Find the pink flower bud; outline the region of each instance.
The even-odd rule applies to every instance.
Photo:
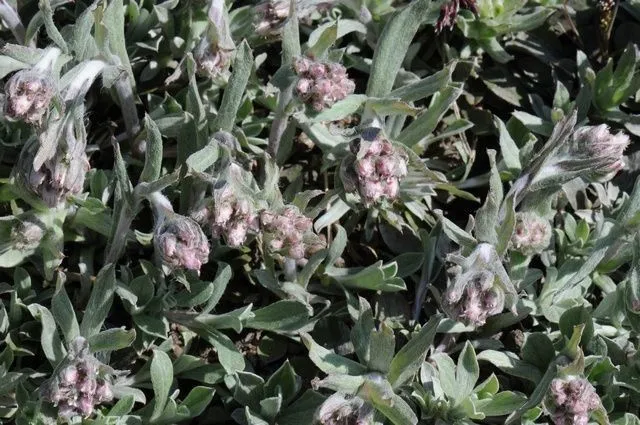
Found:
[[[312,84],[311,80],[304,78],[302,78],[298,80],[296,87],[297,92],[299,96],[304,97],[308,95],[311,89],[311,84]]]
[[[61,373],[62,383],[66,385],[71,385],[75,384],[78,379],[78,372],[76,368],[72,365],[70,365],[65,368]]]
[[[388,199],[394,199],[398,196],[399,192],[399,184],[397,179],[395,178],[391,178],[387,179],[386,184],[384,188],[384,193]]]
[[[374,165],[374,159],[367,157],[360,159],[356,163],[356,171],[359,177],[365,179],[372,177],[374,175],[376,168]]]
[[[294,69],[295,73],[299,75],[307,73],[309,70],[312,62],[308,58],[302,57],[297,59],[296,59],[294,63]]]
[[[90,395],[83,395],[78,401],[78,407],[82,416],[86,417],[90,416],[93,412],[94,408],[93,397]]]
[[[322,78],[326,76],[327,74],[324,64],[317,62],[313,62],[309,67],[308,73],[310,78],[317,80]]]

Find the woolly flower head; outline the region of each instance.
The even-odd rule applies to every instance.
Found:
[[[156,251],[160,256],[165,264],[172,268],[182,268],[199,271],[202,265],[208,262],[209,252],[209,248],[208,239],[196,221],[188,217],[173,213],[169,213],[157,227],[154,236],[154,244]]]
[[[89,417],[94,411],[97,405],[110,401],[114,398],[110,382],[114,372],[111,368],[103,364],[90,354],[87,341],[80,336],[71,344],[67,355],[50,380],[45,383],[41,391],[44,400],[53,404],[58,407],[58,416],[67,422],[78,417]]]
[[[74,135],[68,132],[67,136],[57,149],[54,155],[37,168],[34,162],[39,146],[37,140],[33,139],[27,142],[23,148],[18,162],[18,166],[14,168],[14,176],[22,187],[39,197],[50,207],[56,207],[64,204],[69,196],[80,194],[83,190],[86,174],[90,168],[89,160],[85,152],[85,141],[76,139]],[[73,131],[72,127],[68,126],[66,130]]]
[[[623,158],[623,154],[630,141],[629,137],[623,133],[612,134],[607,125],[603,124],[596,126],[589,126],[583,127],[575,131],[573,135],[573,142],[571,150],[573,154],[594,160],[594,172],[605,175],[619,171],[624,167]]]
[[[591,412],[601,407],[601,401],[594,388],[586,379],[579,377],[569,377],[567,378],[557,378],[552,381],[546,398],[545,405],[555,425],[587,425],[589,421],[589,416]]]
[[[209,42],[204,35],[194,51],[194,58],[200,74],[207,76],[211,78],[215,78],[225,73],[229,67],[234,53],[230,50],[226,50],[215,44]]]
[[[258,219],[257,214],[253,206],[249,200],[235,194],[230,185],[226,185],[214,191],[213,199],[206,200],[203,204],[192,216],[197,222],[208,225],[211,229],[212,235],[215,238],[223,237],[226,242],[229,246],[236,247],[243,245],[249,233],[253,233],[258,231]]]
[[[511,239],[512,248],[526,255],[540,254],[549,245],[552,232],[552,228],[548,221],[534,213],[522,212],[516,214],[516,220],[514,232]]]
[[[32,124],[36,124],[41,122],[44,115],[48,112],[50,103],[55,94],[55,83],[50,75],[40,70],[27,69],[19,71],[10,78],[5,85],[5,89],[6,99],[4,107],[4,115],[10,119],[23,121]]]
[[[374,140],[368,141],[363,139],[359,141],[359,146],[353,145],[352,149],[357,153],[353,163],[345,163],[341,173],[346,191],[357,191],[362,198],[365,205],[372,205],[386,199],[395,199],[399,194],[401,180],[408,174],[408,159],[405,153],[396,148],[379,132]]]
[[[322,243],[317,236],[312,233],[312,220],[300,213],[296,207],[288,205],[275,212],[264,210],[260,213],[260,224],[266,248],[273,253],[281,254],[287,257],[297,260],[302,260]]]
[[[450,255],[449,260],[457,263],[452,283],[443,294],[442,305],[443,309],[451,318],[470,325],[479,326],[484,325],[488,317],[501,313],[506,307],[513,309],[517,300],[517,293],[506,272],[494,247],[489,244],[483,243],[478,245],[468,258],[460,258]]]
[[[353,93],[355,89],[355,83],[349,79],[345,67],[337,63],[314,61],[308,58],[303,57],[297,59],[294,64],[294,69],[299,78],[296,87],[296,94],[303,102],[311,106],[314,110],[319,111],[331,106],[336,102],[343,99],[348,95]]]
[[[318,410],[315,416],[315,423],[321,425],[369,425],[373,423],[373,408],[359,397],[351,397],[343,395],[339,393],[335,393],[324,401]]]

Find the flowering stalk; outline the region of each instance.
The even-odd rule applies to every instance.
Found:
[[[208,262],[209,252],[208,239],[196,221],[190,218],[175,213],[169,200],[159,192],[155,192],[147,197],[154,208],[155,223],[154,238],[154,246],[157,254],[164,264],[173,269],[182,268],[199,271],[202,265]]]

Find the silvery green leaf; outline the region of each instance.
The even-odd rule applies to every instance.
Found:
[[[107,352],[123,349],[131,346],[135,339],[137,333],[132,329],[128,330],[121,328],[112,328],[96,334],[88,338],[89,345],[92,352],[108,351]]]
[[[419,370],[426,357],[427,353],[433,342],[441,316],[436,315],[431,317],[429,321],[421,327],[420,331],[409,340],[408,343],[401,348],[391,361],[387,375],[387,378],[394,388],[398,388],[411,380]]]
[[[496,152],[492,150],[487,151],[491,168],[490,188],[484,205],[478,211],[475,218],[476,222],[475,234],[478,241],[489,243],[495,245],[498,241],[498,231],[502,224],[499,216],[500,208],[503,198],[503,193],[502,182],[496,164]]]
[[[281,300],[270,305],[254,311],[253,316],[247,319],[244,323],[245,326],[250,328],[268,330],[276,332],[295,332],[308,323],[309,319],[309,313],[307,308],[304,304],[291,300]]]
[[[503,121],[496,117],[494,117],[494,123],[498,131],[499,135],[500,151],[502,155],[502,159],[509,170],[520,171],[522,168],[520,157],[519,149],[517,145],[510,135],[508,130]]]
[[[158,179],[160,176],[162,166],[163,152],[163,143],[161,134],[157,125],[147,114],[144,119],[144,126],[146,130],[147,140],[145,154],[145,163],[140,178],[139,182],[152,182]]]
[[[57,29],[53,20],[53,15],[54,11],[51,2],[48,0],[41,0],[38,4],[40,10],[43,18],[43,22],[49,37],[64,53],[68,53],[69,49],[64,38]]]
[[[115,268],[113,264],[108,264],[101,269],[96,278],[80,327],[80,334],[87,338],[97,334],[101,328],[110,311],[116,286]]]
[[[337,121],[349,116],[358,111],[367,100],[367,96],[363,95],[352,94],[337,102],[329,108],[326,109],[321,112],[311,116],[310,117],[300,116],[300,121],[307,123],[315,123],[327,121]]]
[[[439,15],[439,3],[425,0],[418,0],[411,3],[395,15],[385,26],[375,49],[366,94],[371,97],[385,97],[391,92],[396,77],[412,41],[420,25],[427,23],[434,23]]]
[[[362,375],[368,371],[366,367],[354,361],[339,355],[317,344],[308,334],[302,332],[301,339],[309,351],[309,357],[320,370],[330,375],[333,374]]]
[[[42,329],[40,338],[40,342],[46,358],[54,368],[62,361],[67,352],[63,345],[56,328],[56,323],[54,318],[50,311],[45,307],[35,303],[27,306],[28,309],[32,316],[42,324]]]
[[[322,59],[326,54],[329,49],[336,41],[338,37],[338,24],[335,23],[329,26],[319,28],[315,31],[321,31],[320,36],[316,37],[313,43],[309,42],[310,46],[305,53],[309,58]]]
[[[245,91],[252,69],[254,63],[252,51],[245,39],[236,51],[236,55],[233,64],[233,71],[228,84],[224,92],[221,105],[214,123],[214,127],[224,131],[231,131],[236,120],[237,113],[242,101]]]
[[[448,111],[451,106],[462,93],[463,88],[451,85],[434,94],[428,109],[424,111],[416,117],[414,121],[401,132],[396,141],[411,147],[418,143],[434,131],[438,123],[444,114]]]
[[[56,284],[57,286],[56,291],[51,302],[51,306],[52,314],[63,334],[66,341],[69,343],[75,340],[80,334],[78,322],[74,312],[74,308],[66,292],[64,285],[65,278],[60,276]]]
[[[294,59],[295,58],[301,55],[297,10],[297,2],[291,0],[289,15],[283,30],[282,51],[282,64],[292,64]]]
[[[154,421],[162,415],[166,405],[173,379],[173,365],[168,355],[162,351],[154,350],[150,368],[151,380],[153,387],[154,396],[153,403],[153,411],[149,420]]]
[[[388,96],[390,98],[399,98],[406,102],[413,102],[430,96],[442,90],[452,82],[452,75],[458,62],[453,61],[443,69],[419,80],[398,88],[390,92]]]

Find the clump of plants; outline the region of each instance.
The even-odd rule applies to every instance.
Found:
[[[22,424],[151,424],[334,425],[591,424],[640,425],[640,190],[637,139],[640,135],[639,6],[633,2],[490,0],[337,1],[295,0],[181,2],[0,0],[0,235],[0,422]]]

